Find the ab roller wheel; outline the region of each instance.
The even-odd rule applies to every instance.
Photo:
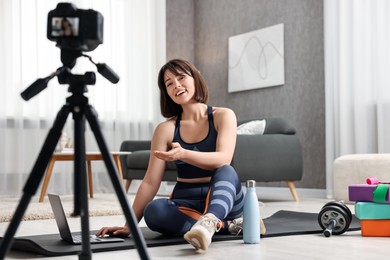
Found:
[[[333,234],[335,235],[339,235],[347,231],[349,227],[352,220],[352,214],[348,207],[342,201],[336,202],[338,201],[332,201],[324,205],[320,212],[318,216],[318,220],[319,224],[324,231],[323,232],[324,236],[329,237]]]

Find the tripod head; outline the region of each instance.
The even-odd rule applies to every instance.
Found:
[[[71,69],[75,66],[76,62],[79,57],[87,57],[97,68],[97,70],[101,75],[114,84],[118,83],[120,78],[109,66],[104,63],[95,63],[90,56],[84,54],[78,50],[73,50],[61,49],[61,59],[63,66],[59,68],[48,76],[44,78],[39,78],[26,89],[21,93],[22,98],[27,101],[33,97],[38,94],[46,88],[49,81],[53,78],[57,76],[60,84],[70,84],[69,92],[87,92],[86,85],[94,85],[96,81],[96,77],[94,72],[87,72],[83,75],[75,75],[71,73]],[[82,86],[82,89],[77,89],[79,88],[73,86]]]

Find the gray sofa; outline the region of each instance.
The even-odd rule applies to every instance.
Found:
[[[281,118],[266,118],[266,126],[262,135],[238,135],[237,140],[236,147],[232,164],[239,175],[242,182],[251,179],[261,182],[266,182],[287,181],[294,200],[299,201],[294,182],[301,180],[303,173],[303,161],[302,148],[294,127],[290,125],[287,121]],[[145,140],[141,141],[127,140],[122,142],[120,150],[133,152],[131,154],[121,158],[121,163],[124,177],[126,180],[126,191],[127,191],[133,179],[143,179],[147,168],[150,152],[150,140]],[[163,181],[176,181],[176,169],[173,162],[168,162],[166,168]],[[248,122],[253,120],[240,121],[239,124]]]

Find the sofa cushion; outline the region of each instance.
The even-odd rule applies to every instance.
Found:
[[[141,150],[139,151],[133,151],[131,154],[127,155],[126,163],[128,168],[135,169],[147,169],[148,164],[150,156],[150,150]],[[166,169],[169,170],[176,170],[176,166],[174,162],[171,161],[166,164]]]
[[[296,134],[296,130],[295,129],[288,121],[283,118],[271,117],[263,119],[265,120],[265,124],[264,135],[273,134],[283,134],[292,135]],[[252,119],[250,120],[244,120],[238,121],[238,125],[242,125],[242,124],[257,120],[263,120],[261,119]]]
[[[150,150],[142,150],[138,151],[135,151],[128,155],[126,160],[127,166],[128,168],[139,169],[146,169],[147,166],[149,161],[150,154]]]
[[[292,135],[296,134],[296,131],[294,127],[290,125],[287,121],[281,118],[267,118],[266,121],[266,126],[264,132],[264,134],[285,134]]]

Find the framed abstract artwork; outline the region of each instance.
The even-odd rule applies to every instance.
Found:
[[[284,28],[283,24],[279,24],[270,27],[234,36],[229,38],[229,59],[228,92],[234,92],[283,85],[285,81],[284,72]]]

